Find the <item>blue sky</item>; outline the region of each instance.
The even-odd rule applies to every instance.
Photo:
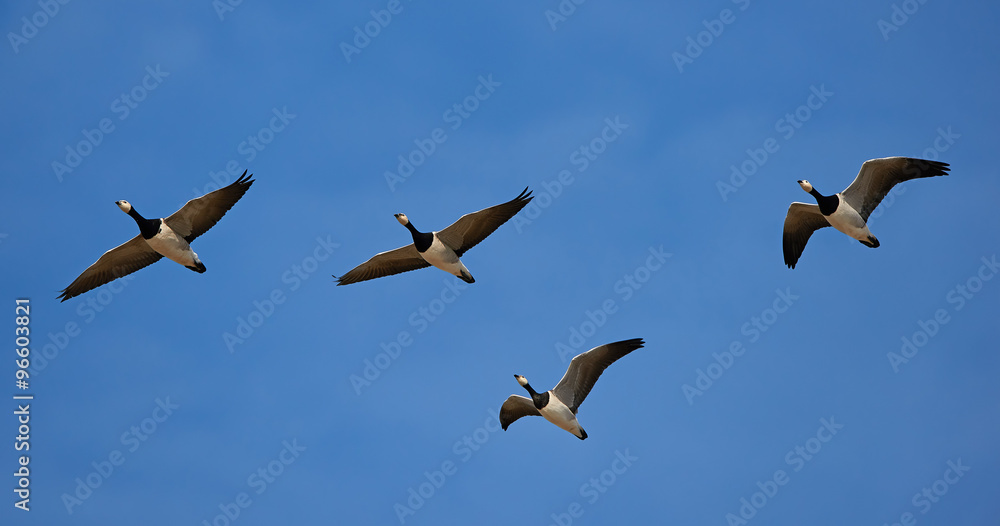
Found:
[[[8,128],[0,187],[8,327],[15,327],[14,299],[31,299],[30,513],[18,510],[8,489],[0,514],[3,524],[599,524],[982,524],[996,519],[1000,469],[996,340],[1000,280],[993,280],[1000,226],[996,163],[998,7],[977,2],[859,2],[789,5],[723,0],[692,5],[551,1],[513,7],[378,1],[335,6],[202,2],[188,6],[42,2],[3,6],[2,109]],[[166,260],[63,304],[55,296],[102,253],[136,235],[136,225],[113,205],[126,198],[146,217],[163,217],[247,169],[257,182],[221,222],[192,245],[209,270],[200,276]],[[951,163],[951,176],[905,183],[884,202],[869,223],[882,246],[874,251],[828,228],[814,235],[795,271],[782,264],[781,227],[789,202],[810,200],[794,182],[806,177],[825,195],[844,189],[866,159],[900,155]],[[404,211],[420,230],[440,230],[463,214],[514,198],[527,185],[535,192],[532,205],[462,258],[478,281],[468,286],[433,268],[339,288],[331,277],[410,239],[391,214]],[[578,414],[590,437],[582,442],[541,419],[525,419],[500,432],[495,415],[521,373],[545,390],[560,380],[572,353],[636,336],[648,343],[607,370]],[[17,470],[15,400],[9,399],[1,421],[4,471]],[[0,370],[5,397],[19,393],[10,346]]]

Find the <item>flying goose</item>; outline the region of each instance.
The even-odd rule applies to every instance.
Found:
[[[818,205],[794,202],[789,207],[784,224],[783,235],[783,245],[784,261],[789,268],[794,268],[813,232],[821,228],[831,226],[871,248],[880,247],[878,239],[870,232],[866,223],[871,213],[895,185],[912,179],[946,175],[950,169],[947,163],[903,157],[890,157],[865,161],[856,178],[843,192],[824,197],[806,180],[797,181],[803,190],[815,197]]]
[[[542,416],[547,420],[582,440],[588,436],[576,419],[577,410],[605,369],[617,360],[644,345],[642,338],[636,338],[602,345],[580,354],[572,359],[567,371],[555,388],[543,393],[536,392],[529,384],[524,376],[514,375],[518,383],[527,390],[531,398],[512,394],[502,405],[499,416],[503,431],[512,423],[523,416]]]
[[[397,221],[409,230],[414,243],[389,251],[380,253],[338,278],[338,286],[345,285],[423,268],[432,265],[458,277],[468,283],[475,283],[474,278],[459,258],[468,250],[478,244],[527,205],[533,198],[527,188],[511,201],[465,215],[442,231],[426,233],[417,231],[404,213],[393,214]]]
[[[165,219],[145,219],[125,200],[115,201],[116,205],[135,220],[141,233],[124,244],[106,252],[69,285],[60,295],[61,302],[136,271],[157,261],[164,256],[198,273],[206,272],[206,268],[189,244],[216,224],[244,194],[254,181],[245,173],[233,183],[225,187],[189,201],[179,210]]]

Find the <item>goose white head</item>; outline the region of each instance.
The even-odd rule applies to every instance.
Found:
[[[528,381],[527,380],[524,376],[518,375],[514,375],[518,383],[523,387],[528,385]]]
[[[409,222],[409,221],[406,215],[402,213],[398,213],[393,216],[398,220],[400,224],[406,226]]]
[[[808,193],[812,192],[813,188],[812,184],[807,180],[799,180],[798,183],[803,190]]]
[[[123,212],[128,213],[132,210],[132,208],[131,204],[127,201],[123,200],[120,200],[115,202],[115,203]]]

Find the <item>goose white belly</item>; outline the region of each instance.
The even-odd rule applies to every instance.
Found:
[[[435,267],[457,276],[461,276],[463,269],[467,274],[469,272],[454,251],[439,240],[435,233],[431,246],[426,251],[421,254],[421,257],[430,264]]]
[[[161,221],[160,229],[154,237],[146,240],[147,244],[154,250],[165,257],[187,267],[197,267],[199,260],[196,254],[191,248],[188,242],[171,229],[166,223]]]
[[[575,415],[571,410],[550,391],[549,394],[549,401],[539,412],[545,419],[559,427],[577,436],[581,436],[580,427]]]
[[[838,196],[840,200],[840,204],[835,212],[826,218],[832,227],[855,239],[863,241],[867,241],[872,235],[867,225],[858,212],[848,205],[842,196]]]

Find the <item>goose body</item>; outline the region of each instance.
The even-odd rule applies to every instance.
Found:
[[[849,204],[844,200],[840,194],[834,194],[838,199],[837,207],[834,211],[825,217],[832,227],[870,247],[877,248],[879,244],[878,240],[872,235],[865,221],[857,211]],[[801,181],[806,185],[809,181]]]
[[[502,405],[499,416],[502,428],[506,430],[511,423],[524,416],[541,416],[558,427],[567,431],[583,441],[588,436],[579,423],[576,416],[579,407],[605,369],[617,360],[644,345],[643,339],[631,339],[598,346],[573,358],[565,374],[558,384],[551,390],[541,393],[535,391],[524,376],[514,375],[519,384],[528,391],[530,398],[512,394]]]
[[[794,268],[813,232],[824,227],[830,226],[869,247],[877,249],[880,245],[879,240],[872,234],[867,224],[867,219],[889,191],[897,184],[912,179],[948,175],[949,165],[941,162],[902,157],[890,157],[866,161],[854,181],[844,191],[828,196],[821,195],[808,180],[798,180],[800,187],[815,198],[817,204],[795,202],[791,204],[786,215],[783,232],[783,250],[785,263],[790,268]]]
[[[206,271],[206,268],[186,240],[172,229],[166,223],[161,221],[158,231],[153,237],[145,240],[149,246],[156,252],[169,259],[197,272],[202,273]]]
[[[544,406],[538,410],[542,417],[552,423],[576,436],[582,440],[587,438],[587,434],[580,425],[574,412],[560,400],[555,396],[550,393],[549,402]]]
[[[453,249],[444,244],[437,235],[437,231],[432,233],[433,239],[431,245],[424,251],[420,253],[421,257],[429,264],[444,271],[454,275],[462,279],[468,283],[474,283],[475,281],[470,272],[461,261],[459,257]]]
[[[432,266],[436,267],[469,283],[475,282],[471,273],[460,259],[466,251],[478,244],[527,205],[533,198],[527,188],[520,195],[510,201],[472,213],[467,214],[445,229],[435,232],[419,232],[404,213],[393,214],[398,222],[409,230],[414,243],[393,250],[379,253],[338,278],[338,286],[350,284]]]
[[[165,257],[199,273],[206,272],[206,267],[189,244],[217,223],[225,214],[245,193],[254,181],[244,173],[234,183],[188,202],[178,211],[165,218],[148,219],[139,214],[128,201],[122,200],[114,202],[120,209],[134,219],[141,232],[129,241],[105,253],[79,276],[58,297],[64,301],[143,268]]]

